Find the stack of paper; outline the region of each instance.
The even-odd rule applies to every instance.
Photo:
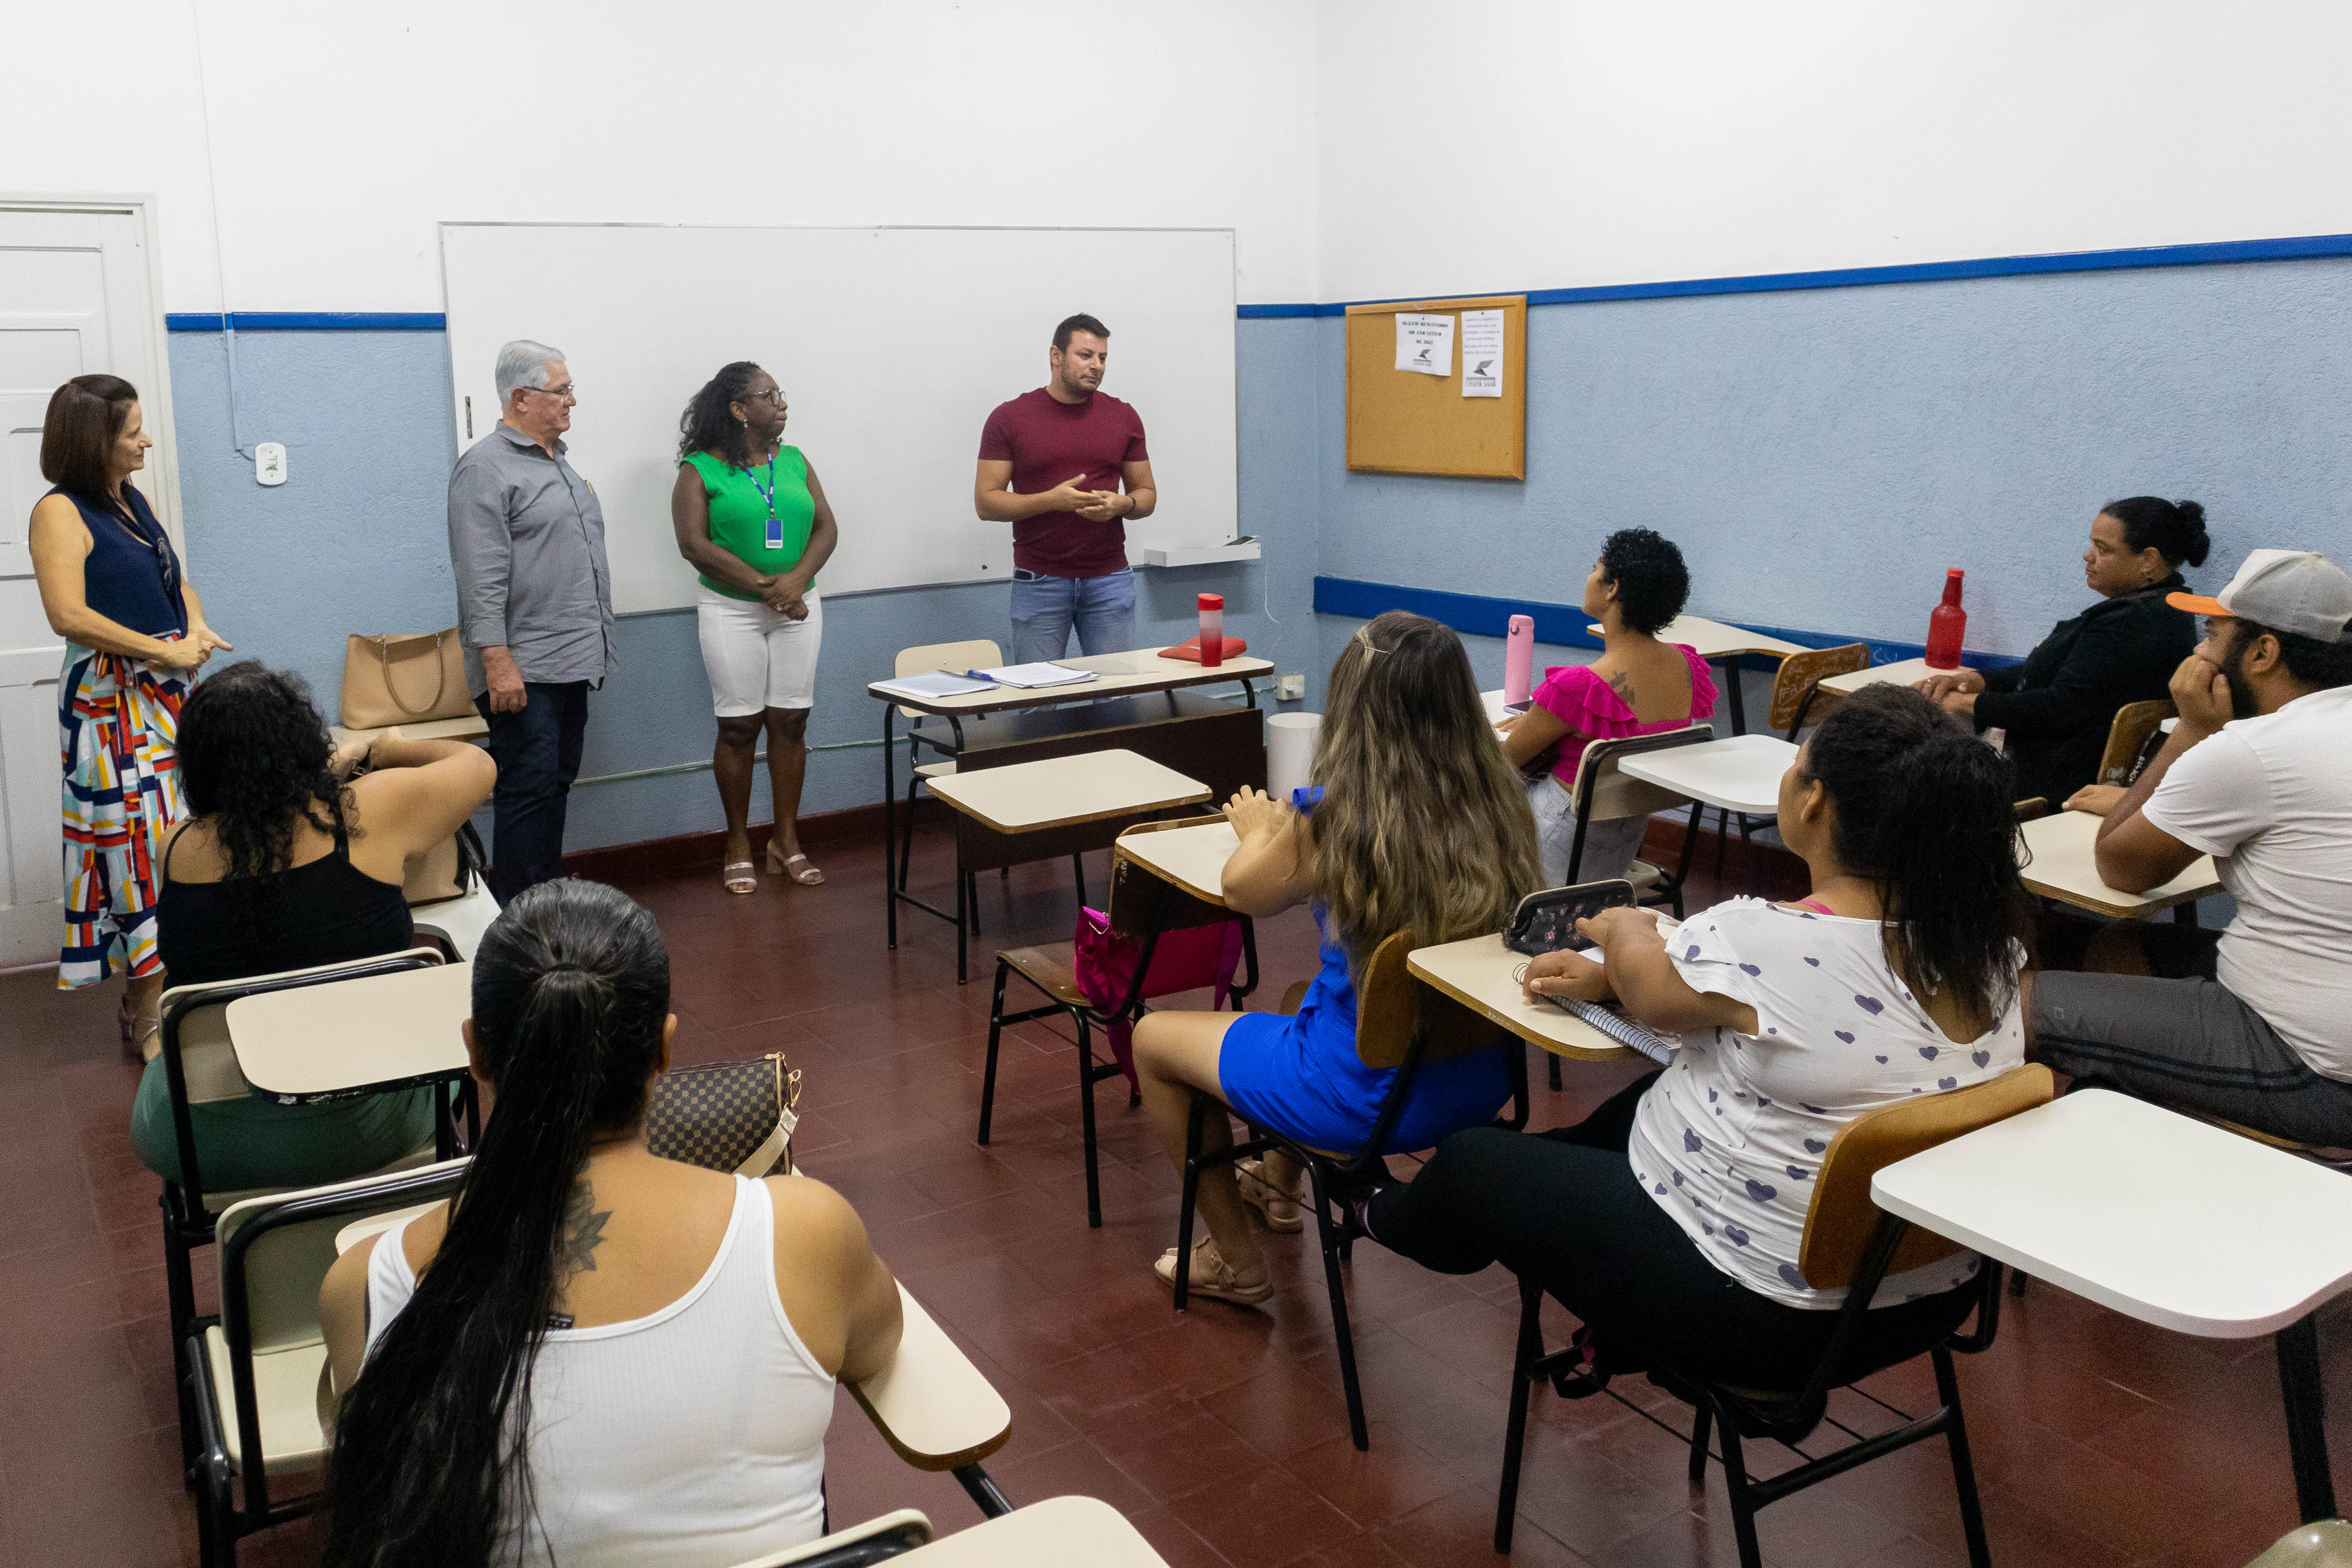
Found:
[[[975,676],[959,676],[944,671],[914,675],[874,683],[873,689],[894,696],[914,700],[929,700],[966,695],[990,689],[992,682]]]
[[[1097,672],[1068,668],[1049,661],[969,671],[972,678],[1018,689],[1045,688],[1091,681],[1098,679]]]

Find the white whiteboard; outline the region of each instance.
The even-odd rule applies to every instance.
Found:
[[[1235,308],[1233,232],[1181,229],[754,228],[446,223],[440,226],[455,424],[461,444],[488,434],[499,416],[493,363],[503,342],[528,337],[562,349],[580,394],[568,457],[603,500],[617,611],[663,610],[694,603],[695,575],[677,554],[669,513],[679,418],[688,399],[726,362],[754,359],[773,374],[791,400],[786,439],[807,455],[840,521],[841,541],[820,582],[831,593],[1008,576],[1012,524],[979,521],[971,499],[981,426],[996,404],[1045,384],[1052,328],[1082,310],[1104,321],[1113,334],[1105,390],[1138,407],[1162,500],[1154,517],[1129,527],[1129,548],[1221,545],[1236,536]]]

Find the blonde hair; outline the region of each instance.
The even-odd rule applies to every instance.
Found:
[[[1312,779],[1326,791],[1313,816],[1313,877],[1331,928],[1357,968],[1379,943],[1398,931],[1411,931],[1415,946],[1433,945],[1502,930],[1521,896],[1540,885],[1535,827],[1524,785],[1507,762],[1484,710],[1463,645],[1450,628],[1420,616],[1391,611],[1361,627],[1334,664]]]

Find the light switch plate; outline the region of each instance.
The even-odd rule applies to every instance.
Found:
[[[1302,700],[1305,694],[1305,679],[1302,673],[1281,674],[1277,679],[1277,691],[1276,696],[1278,700]]]
[[[283,484],[288,477],[286,448],[281,443],[264,442],[257,445],[255,451],[256,481],[263,486],[273,487]]]

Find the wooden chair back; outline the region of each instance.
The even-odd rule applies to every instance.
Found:
[[[1821,679],[1832,676],[1854,673],[1868,668],[1870,658],[1868,645],[1860,642],[1787,656],[1775,677],[1767,725],[1774,731],[1786,731],[1795,723]]]
[[[1703,743],[1715,738],[1712,724],[1700,723],[1647,734],[1590,742],[1580,755],[1577,775],[1570,793],[1572,800],[1583,801],[1588,785],[1591,794],[1588,821],[1611,821],[1648,815],[1688,805],[1690,798],[1623,773],[1619,765],[1622,756],[1686,744]]]
[[[1402,1066],[1415,1038],[1425,1031],[1429,1037],[1423,1060],[1432,1061],[1475,1054],[1509,1038],[1507,1031],[1457,1002],[1412,979],[1406,962],[1415,944],[1410,931],[1396,932],[1381,942],[1363,963],[1357,983],[1357,1053],[1362,1064],[1376,1070],[1390,1071]]]
[[[1968,1089],[1922,1096],[1864,1112],[1840,1128],[1822,1158],[1801,1240],[1799,1267],[1807,1284],[1819,1290],[1845,1288],[1858,1270],[1880,1216],[1869,1193],[1874,1173],[1889,1164],[2052,1100],[2055,1092],[2052,1071],[2041,1063],[2030,1063]],[[1886,1271],[1891,1276],[1921,1267],[1962,1249],[1958,1243],[1916,1226],[1906,1233]]]
[[[2102,784],[2123,784],[2128,783],[2130,773],[2147,740],[2164,720],[2177,716],[2176,706],[2169,698],[2127,704],[2118,709],[2113,721],[2101,761],[2096,782]]]
[[[1139,940],[1150,928],[1166,931],[1215,924],[1236,918],[1231,911],[1194,897],[1133,862],[1114,857],[1108,915],[1112,932]],[[1137,825],[1122,831],[1120,837],[1197,826],[1216,819],[1213,814]]]
[[[1000,646],[990,639],[973,639],[903,648],[897,654],[893,674],[899,678],[950,669],[960,674],[966,669],[1000,668],[1004,662]],[[902,705],[900,713],[910,721],[925,716]]]

